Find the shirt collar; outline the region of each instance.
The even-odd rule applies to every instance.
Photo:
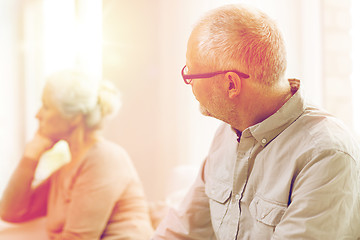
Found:
[[[263,121],[253,126],[249,127],[249,131],[258,142],[264,147],[283,131],[299,117],[305,110],[305,100],[303,91],[300,87],[300,81],[296,79],[289,79],[289,83],[291,87],[291,91],[295,92],[291,98],[275,113]]]

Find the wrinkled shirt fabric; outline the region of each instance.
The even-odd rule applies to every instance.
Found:
[[[215,135],[212,145],[196,180],[179,208],[170,210],[157,229],[152,240],[171,239],[214,239],[223,240],[256,239],[314,239],[318,240],[341,239],[360,239],[359,178],[359,151],[358,144],[341,122],[326,112],[309,104],[305,99],[301,87],[276,113],[260,123],[246,129],[242,132],[238,143],[236,131],[226,124],[221,125]]]

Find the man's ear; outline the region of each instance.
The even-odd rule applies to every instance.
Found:
[[[225,76],[227,80],[226,82],[228,83],[228,95],[230,99],[232,99],[239,95],[241,90],[241,79],[236,73],[232,72],[227,72]]]

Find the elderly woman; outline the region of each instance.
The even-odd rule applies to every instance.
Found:
[[[152,232],[147,205],[142,186],[132,162],[125,151],[119,146],[101,137],[99,133],[104,118],[117,110],[119,103],[117,90],[108,82],[98,83],[80,72],[61,72],[49,78],[43,91],[42,106],[37,115],[39,122],[39,128],[33,139],[26,146],[23,156],[11,178],[1,201],[1,218],[6,221],[13,222],[20,222],[47,215],[47,229],[50,239],[84,239],[88,240],[97,239],[148,239]],[[53,173],[40,184],[33,188],[32,183],[39,160],[43,153],[60,140],[67,141],[71,154],[71,161]]]

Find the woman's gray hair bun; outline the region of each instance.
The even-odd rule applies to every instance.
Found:
[[[121,106],[120,93],[116,87],[109,81],[104,80],[99,83],[97,102],[95,106],[86,116],[86,123],[89,128],[95,127],[99,126],[104,118],[114,116],[118,111]]]

